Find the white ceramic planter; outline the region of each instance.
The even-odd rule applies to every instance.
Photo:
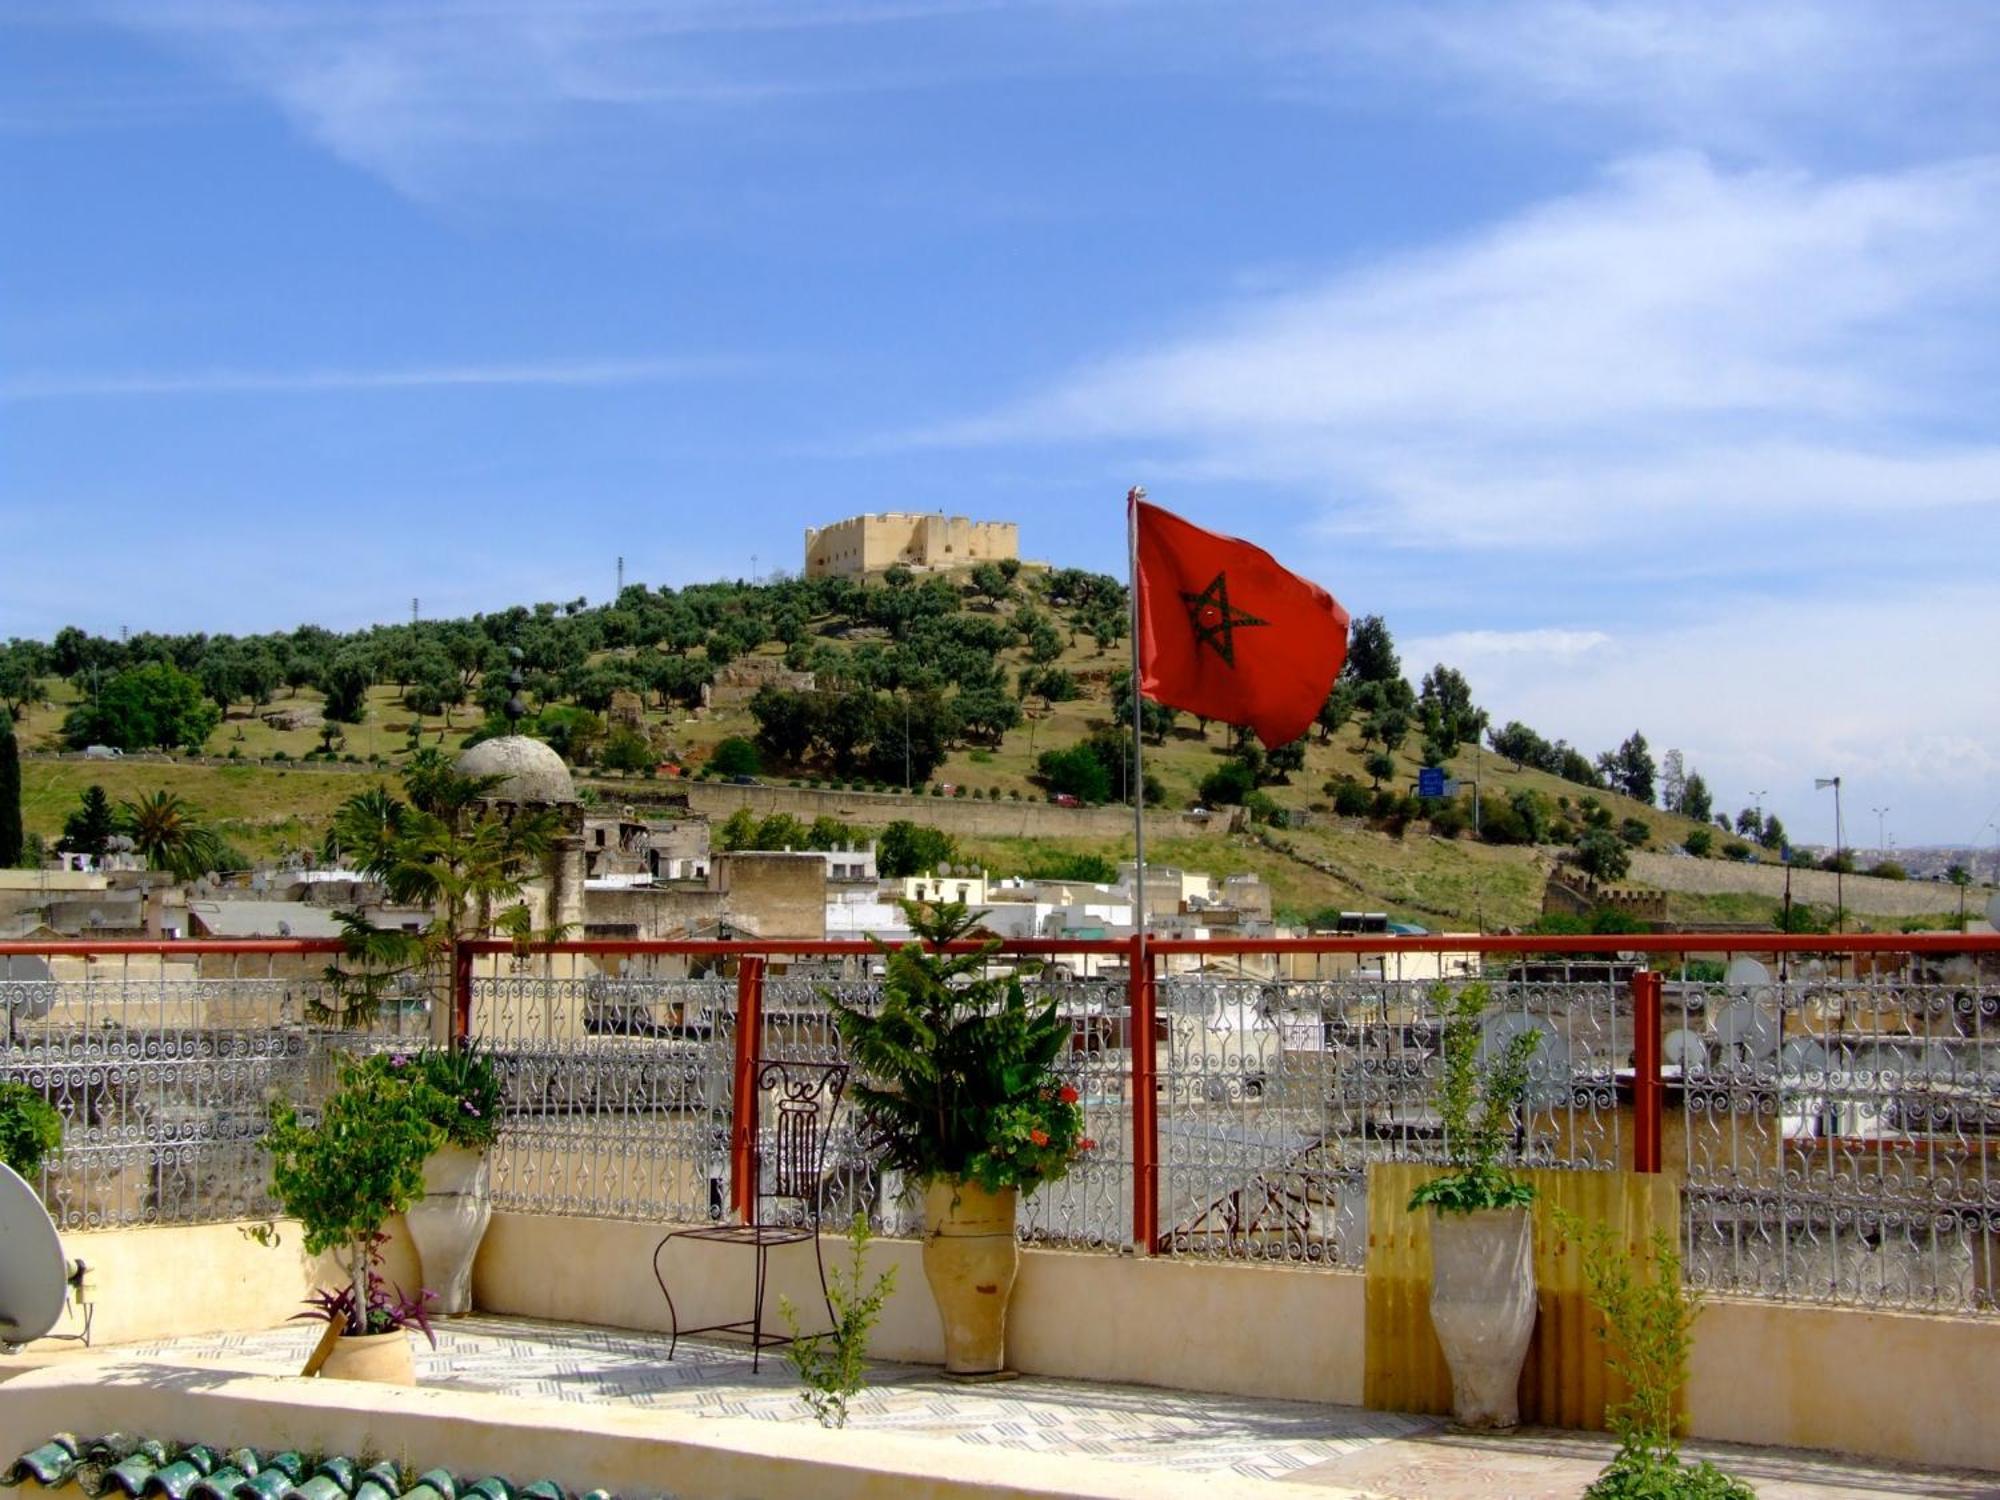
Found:
[[[406,1210],[406,1223],[420,1258],[424,1286],[437,1295],[436,1312],[451,1316],[463,1315],[471,1309],[470,1281],[473,1262],[491,1217],[488,1165],[485,1153],[448,1145],[435,1152],[424,1162],[425,1195]]]
[[[1434,1211],[1431,1238],[1433,1260],[1431,1318],[1453,1378],[1453,1419],[1462,1426],[1486,1430],[1511,1428],[1519,1422],[1518,1389],[1520,1374],[1537,1315],[1531,1216],[1525,1207],[1463,1214]]]

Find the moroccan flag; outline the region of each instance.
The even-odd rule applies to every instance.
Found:
[[[1267,747],[1288,744],[1311,727],[1345,660],[1349,615],[1323,588],[1286,570],[1254,544],[1206,531],[1135,496],[1140,672],[1142,692],[1162,704],[1222,722],[1253,727]]]

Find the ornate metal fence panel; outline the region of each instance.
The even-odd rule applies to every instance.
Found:
[[[1442,1126],[1434,1100],[1442,1026],[1438,977],[1404,977],[1393,961],[1322,979],[1262,978],[1208,968],[1170,975],[1160,982],[1160,1227],[1165,1253],[1361,1267],[1366,1257],[1366,1166],[1372,1161],[1435,1161],[1443,1158]],[[1619,1071],[1630,1049],[1631,1011],[1628,987],[1599,964],[1592,970],[1536,972],[1492,979],[1481,1025],[1483,1050],[1502,1049],[1518,1031],[1537,1033],[1528,1104],[1513,1146],[1522,1165],[1600,1169],[1618,1166],[1623,1136]],[[1448,982],[1451,991],[1473,981],[1463,974]]]
[[[487,1049],[503,1077],[507,1111],[491,1158],[495,1206],[529,1212],[692,1222],[723,1216],[727,1201],[736,982],[726,977],[691,977],[681,958],[640,958],[600,964],[587,957],[559,955],[500,961],[473,978],[471,1033]]]
[[[1860,1306],[1955,1312],[1992,1312],[2000,1277],[2000,995],[1968,973],[1959,980],[1847,979],[1815,960],[1777,977],[1739,976],[1736,983],[1680,985],[1666,1019],[1668,1141],[1678,1121],[1682,1137],[1687,1275],[1695,1285],[1742,1295]]]
[[[41,1093],[64,1119],[62,1151],[44,1167],[39,1187],[61,1230],[227,1221],[273,1214],[263,1142],[273,1099],[286,1098],[309,1108],[330,1083],[333,1052],[363,1040],[307,1025],[310,1003],[326,997],[316,969],[289,958],[126,959],[110,955],[102,960],[0,958],[0,1005],[6,1028],[0,1079],[23,1083]],[[391,1011],[384,1030],[400,1024],[400,1013]]]

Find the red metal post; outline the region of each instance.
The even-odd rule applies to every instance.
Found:
[[[753,1216],[757,1186],[757,1147],[759,1104],[756,1069],[762,1034],[762,1002],[766,960],[760,956],[745,956],[739,960],[732,1092],[731,1171],[731,1206],[741,1222]]]
[[[1657,1175],[1661,1170],[1661,1139],[1664,1090],[1661,1075],[1662,975],[1657,971],[1641,971],[1631,976],[1635,1034],[1634,1057],[1634,1171]]]
[[[1132,940],[1128,994],[1131,1065],[1134,1192],[1133,1197],[1133,1242],[1135,1253],[1149,1256],[1158,1252],[1158,1162],[1156,1018],[1156,992],[1153,959],[1139,935]]]
[[[454,1049],[463,1047],[471,1035],[473,952],[464,942],[454,944],[452,959],[453,983],[452,987],[453,1009],[451,1044]]]

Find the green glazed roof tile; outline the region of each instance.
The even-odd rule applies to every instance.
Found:
[[[401,1494],[402,1487],[401,1472],[394,1463],[386,1459],[378,1461],[364,1471],[357,1483],[356,1494],[358,1495],[361,1487],[370,1484],[380,1487],[393,1499]]]
[[[566,1493],[561,1487],[546,1479],[541,1479],[521,1488],[518,1492],[518,1500],[568,1500]]]
[[[459,1492],[457,1481],[450,1472],[442,1468],[434,1468],[419,1475],[418,1486],[427,1486],[434,1490],[445,1500],[458,1500]]]
[[[165,1496],[169,1500],[187,1500],[192,1489],[206,1477],[203,1469],[196,1461],[184,1457],[153,1472],[144,1484],[141,1494],[146,1497]]]
[[[89,1440],[82,1445],[81,1456],[89,1461],[102,1464],[114,1464],[128,1457],[136,1450],[139,1440],[123,1433],[114,1431]]]
[[[66,1483],[78,1467],[78,1458],[73,1446],[64,1442],[59,1436],[21,1456],[0,1477],[0,1482],[10,1485],[18,1485],[31,1476],[44,1486],[52,1488]]]
[[[189,1490],[189,1500],[233,1500],[236,1486],[251,1476],[232,1462],[226,1462],[201,1480]]]
[[[113,1467],[107,1476],[110,1485],[130,1496],[136,1497],[142,1493],[159,1466],[159,1462],[148,1452],[136,1451],[131,1455]]]
[[[323,1476],[333,1480],[343,1495],[350,1495],[356,1486],[359,1467],[353,1459],[342,1455],[335,1455],[324,1460],[318,1467],[315,1476]]]
[[[255,1449],[245,1447],[231,1449],[225,1456],[226,1465],[234,1468],[246,1477],[255,1475],[262,1466],[262,1459]]]
[[[334,1475],[321,1472],[289,1491],[288,1495],[295,1500],[348,1500],[348,1492],[341,1487]]]
[[[489,1476],[460,1489],[460,1500],[515,1500],[515,1491],[505,1480],[495,1476]]]
[[[295,1483],[304,1476],[307,1468],[305,1460],[301,1454],[293,1450],[282,1450],[262,1458],[259,1473],[276,1470]]]
[[[255,1475],[238,1482],[233,1491],[232,1500],[282,1500],[295,1481],[284,1469],[266,1463]]]

